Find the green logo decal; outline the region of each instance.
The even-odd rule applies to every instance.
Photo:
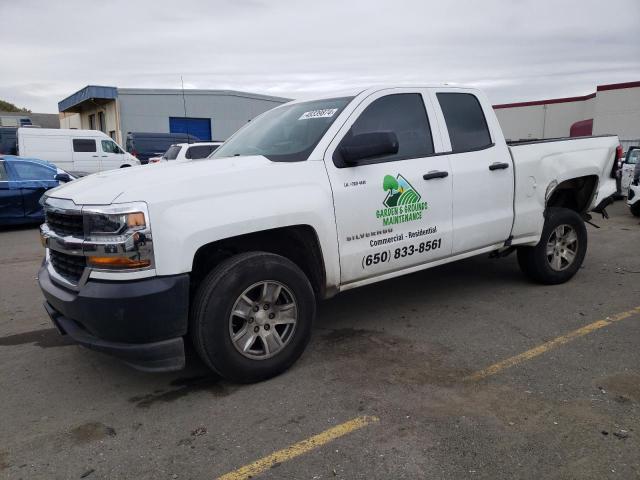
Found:
[[[421,196],[403,176],[399,174],[395,177],[388,175],[384,176],[382,187],[387,194],[382,203],[387,208],[376,211],[376,217],[382,219],[383,226],[385,226],[422,219],[422,211],[428,208],[427,202],[421,202]]]

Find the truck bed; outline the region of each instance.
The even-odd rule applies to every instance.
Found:
[[[526,243],[540,237],[544,222],[543,212],[550,194],[561,183],[570,179],[583,178],[595,181],[597,192],[589,202],[584,211],[590,211],[603,199],[613,194],[616,190],[615,178],[612,173],[616,157],[616,149],[619,144],[618,136],[613,135],[602,135],[598,136],[561,138],[508,142],[508,147],[513,160],[515,175],[514,220],[512,235],[515,243]]]

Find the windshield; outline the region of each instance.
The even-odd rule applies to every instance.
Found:
[[[166,159],[167,160],[175,160],[177,157],[181,149],[181,146],[177,145],[172,145],[165,153],[162,158]]]
[[[210,158],[251,155],[262,155],[273,161],[286,162],[305,161],[329,127],[353,97],[344,97],[297,103],[275,108],[265,113],[248,124],[213,153]]]

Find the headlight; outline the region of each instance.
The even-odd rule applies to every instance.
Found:
[[[147,269],[153,267],[153,248],[151,231],[148,212],[146,204],[139,202],[128,204],[119,204],[103,207],[83,207],[84,247],[84,253],[87,257],[87,265],[95,269],[118,270]]]

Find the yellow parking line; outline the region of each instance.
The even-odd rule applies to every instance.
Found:
[[[361,416],[336,426],[323,432],[301,441],[283,449],[275,452],[256,461],[219,477],[218,480],[242,480],[250,478],[265,471],[274,465],[280,463],[290,460],[328,443],[334,440],[380,420],[374,416]]]
[[[496,374],[506,369],[514,366],[531,359],[559,346],[567,343],[577,338],[584,336],[597,330],[640,313],[640,306],[632,309],[595,322],[556,338],[524,352],[501,361],[465,377],[464,381],[476,381]]]

